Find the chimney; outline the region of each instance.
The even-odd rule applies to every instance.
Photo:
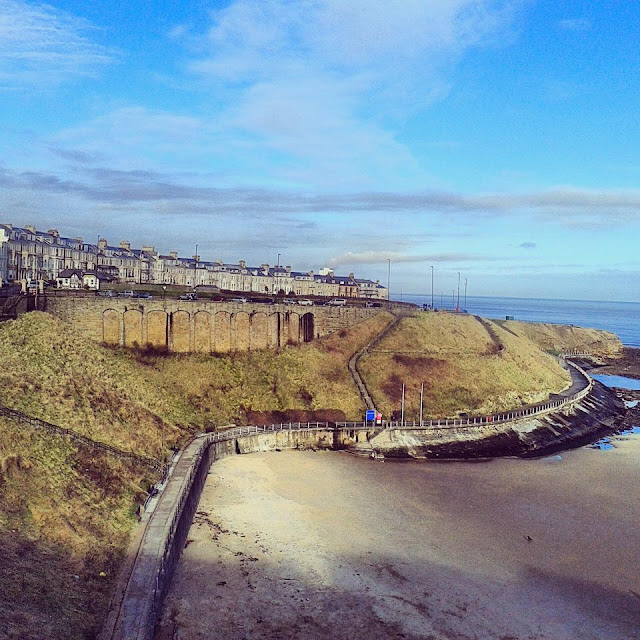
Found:
[[[354,280],[355,278],[354,273],[349,273],[348,277],[350,280]]]
[[[49,229],[47,232],[48,234],[58,238],[60,237],[59,231],[57,229],[53,228],[54,229]],[[31,228],[29,227],[24,227],[27,228]]]
[[[73,238],[79,243],[82,244],[83,242],[83,238],[81,237],[77,237]]]
[[[149,245],[143,245],[141,249],[143,252],[153,254],[154,252],[154,247]]]
[[[311,269],[308,273],[308,274],[310,277],[314,277],[314,271],[312,270]]]
[[[30,225],[25,225],[25,227],[24,228],[32,233],[36,233],[36,230],[34,226]]]
[[[217,259],[215,262],[216,265],[221,266],[224,264],[223,260],[221,259]]]
[[[107,240],[103,238],[99,238],[98,242],[98,246],[99,250],[104,250],[108,245]]]
[[[171,251],[169,254],[169,256],[173,259],[177,259],[178,257],[178,253],[175,251]]]
[[[246,269],[246,264],[245,260],[239,260],[238,264],[239,266],[240,267],[244,269],[245,267]]]
[[[120,242],[120,248],[125,250],[127,251],[131,251],[131,246],[129,241],[124,240]]]
[[[193,255],[192,257],[195,262],[200,262],[200,256],[198,255]]]
[[[289,275],[291,273],[291,269],[292,270],[290,265],[287,265],[285,268],[287,274]]]

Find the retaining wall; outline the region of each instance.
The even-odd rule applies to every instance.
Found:
[[[273,348],[310,341],[367,319],[381,312],[379,308],[296,306],[279,304],[271,305],[246,303],[214,302],[205,300],[187,301],[154,299],[106,298],[68,295],[45,297],[42,309],[73,325],[96,341],[118,346],[141,347],[150,346],[172,352],[216,352],[241,351]]]

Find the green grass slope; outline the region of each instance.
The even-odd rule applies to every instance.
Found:
[[[606,331],[581,327],[542,323],[535,323],[512,321],[504,321],[500,323],[503,328],[519,336],[527,338],[544,350],[561,352],[575,350],[585,351],[597,356],[613,357],[622,354],[622,345],[620,339],[613,333]]]
[[[360,360],[360,369],[376,404],[387,417],[394,411],[399,413],[401,398],[401,385],[405,383],[405,417],[411,420],[418,416],[420,387],[424,383],[424,418],[454,416],[461,412],[481,414],[505,410],[546,399],[549,394],[561,391],[570,384],[570,376],[552,357],[544,353],[528,339],[517,336],[488,321],[489,330],[473,316],[442,313],[421,313],[403,319],[375,348],[371,353]]]
[[[118,568],[126,548],[130,530],[135,522],[135,503],[144,500],[146,486],[155,481],[148,470],[75,444],[67,439],[0,419],[0,637],[25,640],[94,638],[105,614]]]

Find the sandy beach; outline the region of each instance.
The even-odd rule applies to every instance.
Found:
[[[626,436],[616,440],[614,449],[603,451],[585,448],[541,460],[497,460],[480,463],[383,463],[334,452],[279,452],[230,457],[213,464],[186,547],[169,594],[157,636],[158,640],[328,638],[338,639],[385,638],[536,640],[632,640],[640,637],[640,503],[640,436]]]

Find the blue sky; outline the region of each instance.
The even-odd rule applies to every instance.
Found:
[[[635,2],[586,3],[564,0],[404,0],[400,3],[374,0],[231,0],[224,2],[56,0],[46,3],[5,0],[0,4],[0,221],[59,228],[62,233],[95,241],[99,232],[114,244],[124,239],[191,256],[197,242],[202,258],[275,264],[277,259],[301,270],[326,266],[387,282],[387,259],[391,259],[391,292],[430,292],[430,265],[435,265],[436,291],[456,288],[458,271],[469,280],[469,294],[639,301],[640,180],[640,13]]]

